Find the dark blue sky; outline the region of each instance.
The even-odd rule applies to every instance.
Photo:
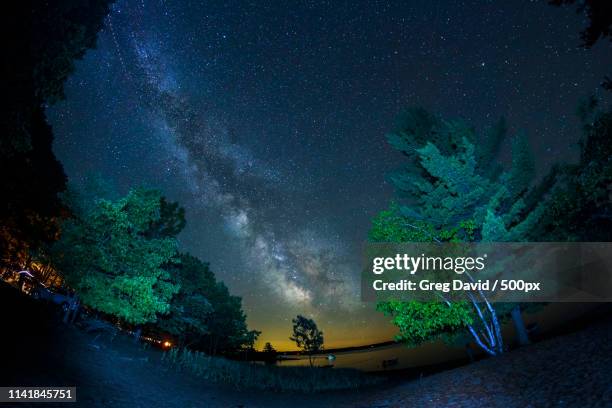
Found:
[[[289,344],[290,319],[298,313],[312,315],[324,329],[329,346],[359,344],[388,339],[394,331],[385,318],[359,302],[360,245],[366,238],[370,218],[393,198],[384,176],[401,165],[401,157],[386,145],[384,134],[392,129],[395,115],[408,105],[422,105],[447,117],[461,117],[482,129],[504,114],[512,128],[527,131],[542,171],[553,162],[569,158],[579,133],[574,114],[579,99],[592,94],[603,96],[599,84],[612,65],[608,44],[599,44],[589,51],[579,47],[579,31],[587,23],[570,8],[554,8],[543,2],[507,1],[316,2],[272,3],[238,1],[121,1],[117,2],[99,37],[98,49],[89,51],[66,86],[67,100],[48,109],[56,137],[55,149],[71,180],[77,182],[89,173],[100,173],[114,183],[122,193],[139,184],[157,187],[187,208],[188,226],[180,238],[183,247],[206,261],[236,294],[243,296],[251,327],[263,330],[262,341],[271,341],[282,349]]]

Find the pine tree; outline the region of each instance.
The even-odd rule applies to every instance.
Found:
[[[543,204],[529,205],[525,202],[534,178],[534,163],[526,138],[520,134],[513,139],[512,168],[504,172],[496,166],[499,149],[507,132],[505,121],[501,120],[487,132],[483,144],[473,128],[460,121],[444,121],[417,109],[411,111],[419,113],[407,117],[419,122],[414,124],[404,123],[404,130],[389,136],[390,143],[410,160],[405,169],[391,178],[403,203],[394,205],[374,219],[370,240],[382,242],[422,242],[523,241],[527,239],[527,234],[542,217]],[[400,329],[400,338],[412,345],[467,329],[477,344],[489,354],[496,355],[503,352],[500,323],[500,316],[482,293],[474,293],[463,302],[452,302],[441,295],[443,303],[401,302],[384,302],[378,305],[378,309],[393,317],[393,321]],[[503,306],[503,317],[510,314]]]

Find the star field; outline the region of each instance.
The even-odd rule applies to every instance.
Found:
[[[56,136],[55,149],[71,179],[77,181],[93,171],[113,181],[121,192],[138,185],[155,186],[186,207],[188,226],[179,238],[183,247],[210,263],[219,278],[243,298],[250,326],[263,331],[261,341],[289,348],[290,319],[300,312],[314,317],[325,332],[328,346],[344,346],[388,340],[394,331],[385,318],[359,300],[360,249],[369,228],[369,220],[393,198],[384,176],[401,165],[401,158],[385,144],[385,133],[392,129],[395,116],[408,105],[422,105],[446,117],[462,117],[481,129],[505,115],[513,132],[521,128],[529,135],[541,172],[555,162],[573,157],[579,128],[574,113],[579,100],[591,94],[604,97],[599,85],[612,64],[612,57],[603,44],[588,50],[580,48],[579,32],[586,23],[570,9],[550,7],[544,2],[341,2],[309,1],[300,3],[227,1],[217,2],[117,1],[98,40],[98,48],[87,53],[66,85],[67,100],[48,109]]]

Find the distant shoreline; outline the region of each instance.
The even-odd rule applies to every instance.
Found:
[[[335,348],[322,350],[320,353],[312,354],[315,355],[324,355],[338,353],[356,351],[369,350],[387,346],[399,344],[398,342],[391,340],[384,342],[376,343],[368,345],[352,346],[353,347]],[[278,354],[281,355],[306,355],[303,351],[296,350],[294,351],[279,351]]]

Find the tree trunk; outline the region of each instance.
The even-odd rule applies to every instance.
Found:
[[[478,346],[490,355],[495,356],[503,353],[503,340],[496,313],[482,292],[480,294],[486,305],[489,317],[487,318],[479,306],[477,300],[472,294],[468,294],[468,298],[472,301],[472,305],[480,320],[481,329],[477,330],[478,328],[468,324],[468,329]]]
[[[511,311],[511,315],[513,323],[515,327],[516,332],[519,344],[521,346],[525,345],[530,344],[528,333],[521,313],[520,306],[516,305]]]
[[[476,345],[486,352],[488,354],[492,356],[496,356],[498,354],[495,349],[487,345],[480,337],[473,326],[472,325],[468,325],[467,327],[474,340],[476,343]]]
[[[489,354],[496,355],[502,354],[504,352],[503,339],[501,331],[501,327],[496,312],[481,289],[477,291],[484,302],[489,313],[492,328],[482,314],[477,302],[472,294],[468,294],[468,296],[472,302],[482,321],[484,326],[489,334],[492,341],[490,344],[492,353],[486,350]],[[471,275],[467,272],[464,274],[474,283],[475,281]],[[495,333],[490,333],[491,329]]]
[[[488,301],[482,292],[480,293],[485,301],[490,313],[491,317],[492,324],[494,328],[495,334],[497,338],[497,343],[498,353],[501,354],[504,352],[503,339],[501,331],[501,327],[495,310]]]

